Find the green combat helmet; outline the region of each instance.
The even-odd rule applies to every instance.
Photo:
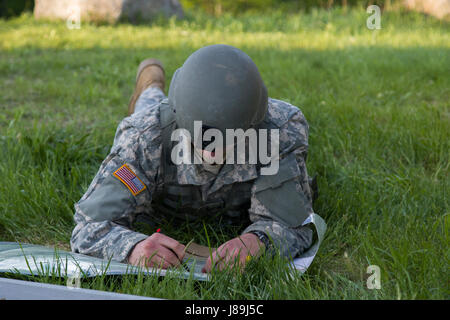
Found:
[[[174,109],[177,126],[188,130],[194,138],[194,121],[201,121],[204,127],[210,127],[219,129],[225,137],[226,129],[241,129],[245,130],[259,123],[264,119],[268,106],[267,90],[256,66],[249,56],[241,50],[228,45],[219,44],[204,47],[191,54],[181,68],[177,69],[172,79],[169,90],[169,103]]]

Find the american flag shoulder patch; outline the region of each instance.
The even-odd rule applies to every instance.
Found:
[[[113,171],[113,175],[121,181],[131,192],[134,196],[135,196],[147,188],[146,187],[145,185],[139,178],[130,168],[127,164],[124,164],[118,169],[114,172]]]

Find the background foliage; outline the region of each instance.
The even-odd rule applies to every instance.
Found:
[[[366,7],[371,4],[376,4],[382,7],[390,7],[391,4],[399,2],[401,0],[180,0],[183,8],[188,9],[202,10],[207,13],[218,15],[225,13],[236,15],[243,12],[249,11],[269,11],[275,9],[281,9],[288,11],[309,10],[313,8],[330,8],[334,6],[355,6]],[[25,11],[32,11],[34,6],[34,0],[0,0],[0,17],[7,17],[16,16]]]
[[[327,9],[338,6],[349,7],[353,7],[357,6],[366,8],[369,4],[374,4],[378,5],[382,8],[389,7],[395,3],[400,2],[400,0],[232,0],[180,0],[184,8],[189,9],[200,9],[206,12],[217,16],[226,13],[230,13],[236,15],[243,12],[250,11],[269,11],[275,9],[280,9],[287,12],[306,10],[308,11],[314,8],[325,8]]]
[[[34,7],[34,0],[0,0],[0,18],[3,17],[9,17],[16,16],[20,14],[25,11],[32,11]]]

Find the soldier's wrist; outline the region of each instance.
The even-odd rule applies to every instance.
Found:
[[[269,238],[267,234],[261,231],[257,230],[253,231],[248,232],[250,233],[256,235],[259,240],[264,246],[266,250],[269,249],[270,245],[270,243]]]
[[[142,240],[137,241],[131,248],[128,252],[126,258],[124,262],[130,264],[134,264],[132,263],[136,260],[132,256],[135,250],[137,250],[138,245],[144,241],[146,239],[142,239]],[[131,257],[131,261],[130,259]]]

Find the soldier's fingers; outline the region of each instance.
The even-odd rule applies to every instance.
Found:
[[[150,261],[151,260],[144,256],[140,256],[138,260],[133,261],[132,264],[137,266],[144,267],[148,266],[148,265]]]
[[[202,267],[202,271],[203,273],[207,273],[211,271],[212,262],[211,259],[211,255],[206,261],[206,262],[203,268]]]
[[[226,261],[226,266],[234,268],[238,268],[238,270],[242,273],[244,270],[245,266],[251,258],[247,251],[240,248],[234,248],[232,254],[230,254]]]
[[[219,249],[216,249],[208,258],[206,262],[204,268],[203,266],[202,272],[210,272],[212,268],[212,265],[215,264],[222,259],[222,256],[220,254]]]
[[[227,260],[223,259],[217,263],[216,268],[221,271],[222,271],[226,269],[231,269],[234,265],[234,260],[230,259]]]
[[[171,249],[176,255],[179,261],[182,261],[184,257],[185,253],[185,246],[180,243],[174,239],[167,236],[163,234],[158,233],[154,235],[157,237],[157,241],[162,245],[169,249]]]
[[[170,266],[170,264],[162,257],[156,254],[151,259],[148,266],[151,267],[157,268],[168,269]]]
[[[216,258],[217,253],[216,251],[218,250],[215,250],[208,258],[206,262],[204,267],[202,268],[202,272],[210,272],[212,268],[212,265]]]
[[[161,246],[159,246],[159,249],[154,249],[145,253],[145,255],[140,258],[140,266],[145,267],[157,267],[161,268],[166,269],[171,266],[170,262],[157,252],[164,250],[168,250]],[[177,259],[173,253],[170,254],[172,254],[174,258],[173,259],[177,260]]]
[[[180,261],[173,251],[161,245],[156,249],[156,251],[158,256],[162,257],[165,261],[166,261],[172,266],[178,266],[180,263]]]
[[[226,258],[228,251],[229,250],[225,247],[219,247],[213,254],[213,263],[218,263],[224,259]]]
[[[220,271],[226,268],[230,268],[235,266],[237,262],[238,263],[239,263],[240,251],[235,248],[233,249],[229,249],[225,252],[227,253],[225,257],[221,260],[218,266]]]
[[[209,258],[207,259],[205,264],[202,269],[202,272],[205,273],[210,272],[211,270],[211,257],[207,257]]]
[[[215,262],[215,266],[218,270],[222,270],[228,267],[230,263],[230,262],[234,260],[233,255],[233,249],[230,249],[228,245],[224,245],[217,250],[214,261]]]

